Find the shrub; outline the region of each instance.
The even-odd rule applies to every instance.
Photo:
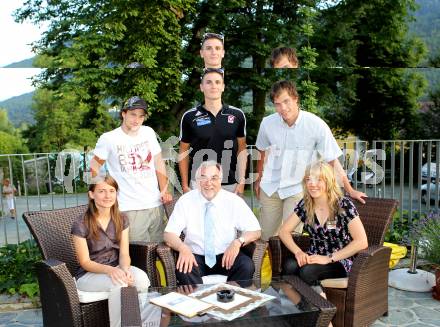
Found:
[[[423,254],[423,257],[434,265],[439,266],[440,264],[440,211],[432,211],[424,218],[419,221],[414,227],[412,231],[413,235],[412,236],[415,241],[417,241],[419,248]]]
[[[41,255],[35,241],[33,240],[29,240],[16,244],[10,244],[0,248],[0,293],[5,293],[14,294],[18,293],[22,295],[26,295],[31,298],[38,294],[38,287],[36,274],[34,269],[34,265],[36,262],[41,260]]]
[[[403,214],[401,216],[399,211],[396,212],[393,218],[392,225],[387,232],[385,236],[385,241],[388,242],[400,244],[405,245],[410,245],[410,235],[411,227],[415,225],[419,221],[420,217],[418,212],[414,211],[412,214],[411,224],[408,219],[409,213],[407,210],[403,210]]]

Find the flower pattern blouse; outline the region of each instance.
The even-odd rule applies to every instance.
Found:
[[[322,227],[320,224],[315,214],[313,227],[305,223],[307,218],[303,199],[298,203],[294,211],[304,224],[305,231],[307,231],[311,238],[311,243],[307,253],[310,255],[316,254],[326,256],[339,250],[345,247],[352,241],[352,237],[349,232],[348,225],[351,220],[359,215],[357,210],[352,201],[346,197],[340,198],[339,205],[340,209],[335,218],[336,226],[328,226],[327,221]],[[347,273],[350,271],[352,266],[354,257],[353,256],[339,261],[344,267]]]

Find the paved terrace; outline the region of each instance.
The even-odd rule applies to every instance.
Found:
[[[389,287],[389,316],[380,318],[371,326],[376,327],[388,326],[391,327],[417,327],[440,326],[440,302],[433,299],[430,293],[419,293],[402,291]],[[16,311],[0,312],[0,327],[22,326],[35,327],[43,326],[42,315],[41,309],[29,309],[27,310],[20,310]],[[0,297],[0,309],[8,299],[5,297]]]
[[[381,318],[373,324],[374,327],[389,326],[408,326],[412,327],[433,326],[440,326],[440,301],[433,300],[430,293],[424,293],[408,292],[395,289],[389,287],[389,316]],[[18,235],[21,241],[30,237],[30,233],[21,218],[21,214],[29,208],[31,210],[46,210],[54,208],[61,208],[67,206],[72,206],[86,203],[86,198],[85,194],[76,194],[78,195],[56,196],[43,196],[41,203],[37,197],[31,197],[26,201],[18,201],[18,220],[13,220],[8,217],[0,217],[0,245],[6,243],[15,243]],[[17,298],[0,295],[0,327],[5,326],[43,326],[41,308],[25,309],[33,306],[30,304],[17,304]],[[408,263],[402,264],[398,266],[409,267]],[[250,198],[246,196],[246,200],[250,206]],[[13,311],[14,307],[22,309]],[[4,237],[8,235],[7,241]]]

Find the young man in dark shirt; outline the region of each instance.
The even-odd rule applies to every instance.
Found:
[[[224,189],[240,194],[244,191],[246,160],[246,121],[244,113],[238,108],[222,103],[222,94],[225,88],[223,70],[215,68],[206,68],[203,74],[200,87],[205,99],[203,103],[185,112],[181,120],[180,130],[179,167],[184,194],[191,189],[190,181],[194,179],[195,172],[202,162],[208,160],[214,160],[222,164],[223,176],[222,185]]]

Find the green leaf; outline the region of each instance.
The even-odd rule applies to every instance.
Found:
[[[25,283],[27,284],[22,284],[19,289],[19,293],[27,295],[28,297],[32,299],[33,298],[39,293],[39,288],[37,283]]]

